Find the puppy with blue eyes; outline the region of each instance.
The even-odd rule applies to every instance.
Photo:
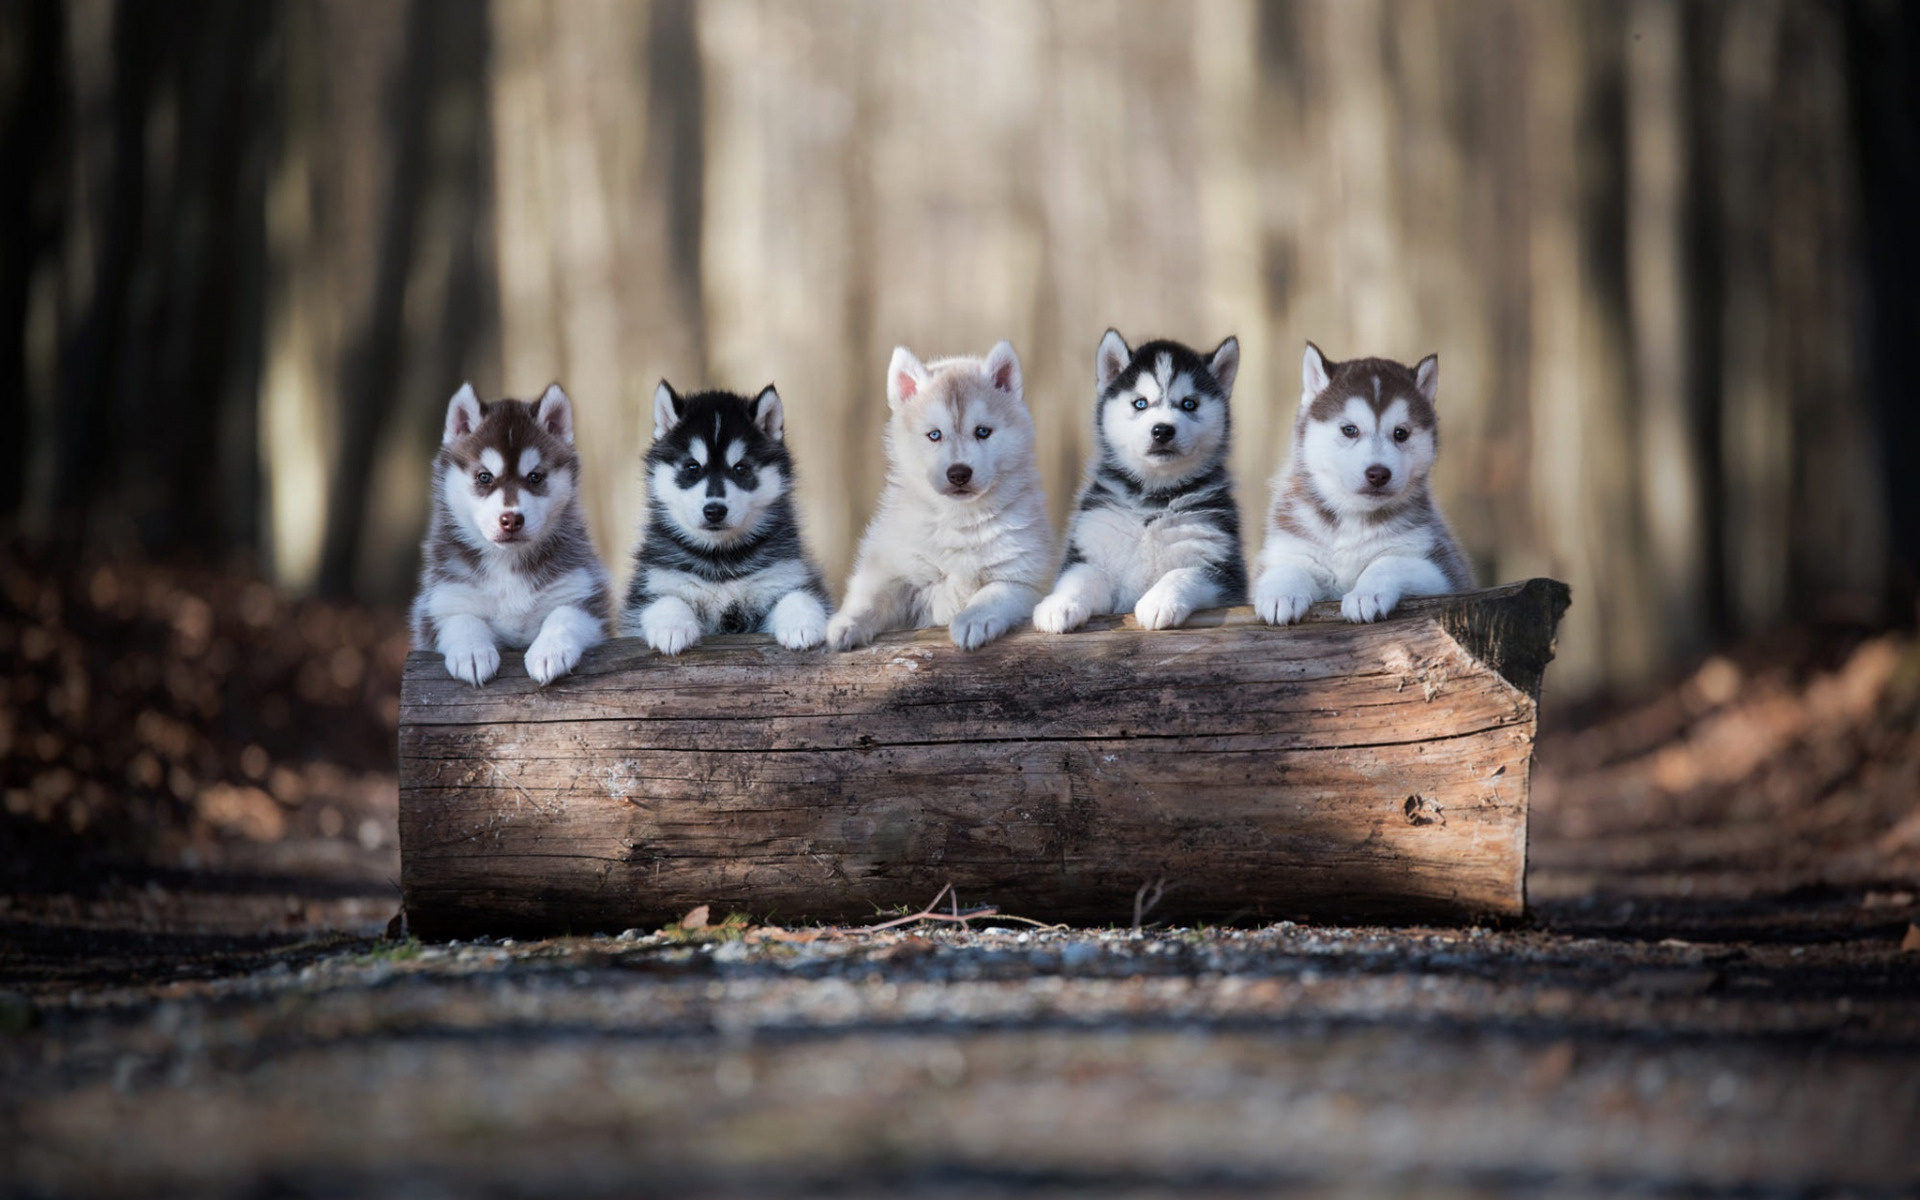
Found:
[[[1303,389],[1290,458],[1274,480],[1272,505],[1254,593],[1255,612],[1265,621],[1283,625],[1300,620],[1314,601],[1340,599],[1343,618],[1353,622],[1372,622],[1387,616],[1403,598],[1465,591],[1473,586],[1473,571],[1431,493],[1430,478],[1437,455],[1438,356],[1429,355],[1413,367],[1376,357],[1332,363],[1309,341],[1303,360]]]
[[[770,386],[752,399],[718,390],[682,397],[664,380],[656,389],[654,441],[646,460],[648,499],[620,625],[623,633],[644,638],[655,650],[674,656],[714,633],[767,632],[789,649],[813,649],[825,639],[829,601],[820,572],[804,549],[792,497],[794,472],[784,441],[784,410],[779,394]]]
[[[877,512],[862,541],[841,608],[828,628],[828,644],[843,651],[867,644],[882,630],[945,623],[955,644],[971,651],[1027,621],[1043,591],[1053,564],[1053,545],[1019,361],[1010,343],[1001,340],[984,358],[958,357],[923,363],[906,347],[896,347],[888,370],[887,480]]]
[[[1240,360],[1237,340],[1230,336],[1206,357],[1177,342],[1156,339],[1133,351],[1117,331],[1109,329],[1096,350],[1096,451],[1069,527],[1064,565],[1052,593],[1036,607],[1032,623],[1043,631],[1060,633],[1079,628],[1091,615],[1130,610],[1144,629],[1178,628],[1198,609],[1244,602],[1246,573],[1232,479],[1227,463],[1231,426],[1228,404]]]

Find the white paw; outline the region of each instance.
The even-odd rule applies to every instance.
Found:
[[[697,620],[685,615],[668,615],[649,619],[643,621],[643,635],[650,646],[657,651],[669,655],[676,655],[698,643],[702,632]]]
[[[772,632],[780,644],[788,649],[804,650],[819,646],[826,639],[828,627],[825,614],[816,601],[805,604],[781,605],[776,607],[772,624]]]
[[[1043,599],[1035,608],[1032,620],[1036,629],[1051,633],[1064,633],[1077,629],[1086,622],[1091,614],[1087,605],[1073,595],[1063,592],[1056,592]]]
[[[1313,597],[1308,594],[1287,592],[1282,588],[1256,587],[1254,607],[1260,619],[1270,624],[1283,625],[1295,623],[1305,616],[1313,601]]]
[[[567,635],[542,633],[527,650],[525,660],[526,672],[539,685],[543,687],[573,670],[585,648]]]
[[[1170,591],[1163,591],[1156,587],[1148,591],[1136,604],[1134,614],[1140,626],[1148,630],[1160,630],[1180,627],[1191,614],[1191,607],[1180,597]]]
[[[865,645],[871,641],[873,634],[863,627],[858,620],[844,613],[833,618],[826,628],[826,641],[831,649],[842,652],[849,651]]]
[[[498,648],[490,642],[475,641],[447,649],[444,653],[445,664],[450,676],[477,686],[482,685],[496,673],[500,664],[500,656]]]
[[[955,645],[965,650],[974,650],[1007,632],[1008,623],[1003,616],[989,611],[965,610],[955,616],[950,624],[950,636]]]
[[[1363,623],[1376,621],[1388,615],[1396,605],[1400,597],[1396,591],[1368,589],[1357,587],[1342,598],[1341,607],[1342,616],[1350,622]]]

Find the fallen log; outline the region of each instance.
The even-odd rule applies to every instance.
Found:
[[[406,661],[399,742],[402,887],[410,927],[425,937],[608,931],[670,921],[698,905],[780,921],[860,921],[921,906],[947,883],[962,903],[1047,920],[1119,925],[1153,892],[1152,920],[1454,921],[1518,917],[1524,910],[1527,801],[1539,686],[1569,594],[1565,584],[1542,580],[1408,603],[1387,622],[1354,626],[1323,604],[1295,628],[1269,628],[1244,608],[1199,613],[1184,630],[1145,633],[1128,618],[1106,618],[1071,636],[1022,631],[971,654],[952,647],[943,628],[886,634],[870,649],[848,654],[788,652],[763,635],[717,637],[674,659],[629,638],[590,651],[573,675],[540,690],[511,653],[484,689],[451,680],[436,654],[416,652]]]

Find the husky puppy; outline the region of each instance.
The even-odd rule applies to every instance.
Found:
[[[434,470],[434,507],[423,547],[420,589],[410,612],[414,646],[438,650],[451,676],[479,686],[494,675],[500,663],[499,645],[524,649],[527,673],[542,686],[573,669],[584,650],[606,638],[610,581],[592,546],[577,500],[578,470],[571,404],[556,383],[535,404],[506,399],[484,404],[466,384],[451,398]]]
[[[654,394],[654,441],[646,459],[648,500],[621,622],[622,632],[642,637],[656,650],[674,656],[710,633],[770,632],[788,649],[806,649],[820,645],[826,634],[828,597],[819,571],[804,551],[792,499],[793,469],[784,441],[783,403],[772,385],[752,399],[716,390],[682,397],[664,380]]]
[[[1028,619],[1052,569],[1053,545],[1018,358],[1009,342],[1000,341],[985,358],[955,357],[924,364],[903,346],[895,349],[886,375],[890,417],[886,430],[888,477],[877,512],[862,541],[841,609],[828,628],[828,642],[837,651],[862,646],[884,629],[948,623],[954,644],[974,650]]]
[[[1351,622],[1372,622],[1389,614],[1402,598],[1467,590],[1473,586],[1472,569],[1430,494],[1429,479],[1437,452],[1437,355],[1429,355],[1412,368],[1384,359],[1362,359],[1334,364],[1309,341],[1303,359],[1303,390],[1290,459],[1274,480],[1272,506],[1254,594],[1255,610],[1263,620],[1280,625],[1298,621],[1315,600],[1341,598],[1342,615]]]
[[[1132,351],[1118,332],[1109,328],[1097,349],[1095,424],[1098,448],[1071,519],[1064,565],[1053,592],[1035,608],[1033,623],[1040,630],[1058,633],[1076,629],[1092,615],[1131,609],[1144,629],[1178,628],[1196,609],[1244,602],[1247,578],[1227,456],[1230,432],[1228,402],[1239,364],[1238,340],[1230,336],[1205,358],[1180,343],[1156,339]]]

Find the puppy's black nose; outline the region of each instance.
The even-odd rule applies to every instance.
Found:
[[[955,486],[965,486],[970,480],[973,473],[970,466],[962,464],[957,464],[949,467],[946,473],[949,482]]]
[[[524,516],[518,511],[503,511],[499,517],[499,523],[502,530],[508,533],[518,532],[524,525]]]
[[[1150,430],[1152,441],[1157,445],[1162,445],[1172,440],[1176,432],[1173,426],[1166,424],[1156,424]]]
[[[707,522],[717,524],[723,521],[727,515],[727,507],[724,503],[714,502],[705,505],[703,509],[703,516]]]
[[[1387,466],[1377,464],[1368,467],[1365,472],[1365,476],[1369,484],[1374,487],[1383,487],[1392,479],[1392,472]]]

